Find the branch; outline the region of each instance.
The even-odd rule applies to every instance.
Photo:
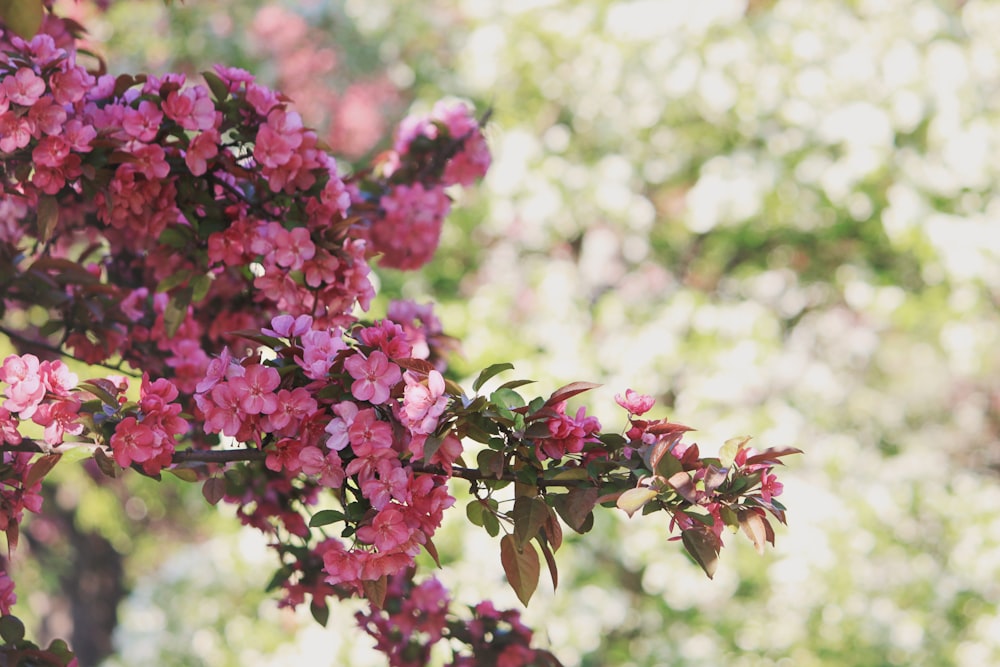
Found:
[[[28,338],[3,326],[0,326],[0,333],[4,334],[10,339],[30,348],[33,347],[38,350],[42,350],[62,356],[69,359],[94,366],[100,366],[128,376],[137,378],[141,376],[137,372],[125,370],[121,365],[115,365],[99,362],[93,363],[84,361],[67,352],[56,346],[40,341]]]
[[[262,461],[267,457],[267,451],[254,448],[237,448],[221,450],[200,450],[190,449],[173,452],[172,461],[174,465],[186,463],[224,463]],[[96,448],[100,446],[86,443],[70,443],[53,447],[25,438],[19,445],[1,445],[0,451],[54,454],[63,453],[69,448],[80,447]],[[512,473],[504,473],[498,478],[493,475],[484,475],[479,469],[454,466],[451,471],[450,476],[476,482],[497,481],[515,482],[520,480]],[[540,479],[534,484],[541,488],[594,486],[587,480],[548,480]],[[449,476],[446,470],[440,466],[411,461],[410,466],[416,474],[431,474]]]

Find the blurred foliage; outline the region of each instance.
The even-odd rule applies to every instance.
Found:
[[[548,390],[574,378],[606,382],[597,403],[629,387],[657,395],[675,419],[702,428],[702,447],[710,451],[736,432],[756,433],[760,445],[795,445],[808,452],[784,477],[791,526],[778,532],[778,551],[759,559],[736,535],[714,582],[705,581],[657,521],[601,519],[592,534],[560,552],[561,589],[536,595],[526,617],[568,665],[979,665],[1000,663],[1000,490],[997,486],[999,399],[1000,200],[994,186],[1000,174],[999,4],[948,0],[780,0],[773,2],[654,0],[430,0],[418,4],[395,0],[190,2],[170,8],[151,0],[116,3],[108,14],[86,20],[114,70],[208,69],[214,61],[241,66],[280,86],[284,53],[263,50],[260,34],[281,35],[276,17],[300,17],[310,26],[299,46],[336,52],[336,63],[317,84],[343,96],[356,78],[389,84],[386,123],[443,95],[465,96],[493,110],[491,133],[497,160],[484,188],[460,193],[437,259],[417,276],[380,271],[381,293],[439,302],[447,330],[464,342],[457,375],[508,359]],[[459,521],[448,525],[438,541],[446,582],[467,602],[485,595],[506,604],[499,559],[476,560],[468,555],[496,552]],[[202,618],[199,603],[229,579],[168,578],[165,592],[149,593],[171,628]],[[184,653],[178,663],[235,664],[163,630],[157,641],[138,632],[134,600],[123,607],[122,656],[141,640]],[[337,655],[347,640],[306,626],[296,648],[314,664],[376,664],[359,649]],[[227,627],[209,618],[205,626],[212,649],[239,655]],[[262,613],[251,634],[272,632],[276,617]],[[325,127],[334,115],[313,107],[309,122]]]

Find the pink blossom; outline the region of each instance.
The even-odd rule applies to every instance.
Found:
[[[290,438],[284,438],[275,443],[274,447],[269,449],[265,460],[265,464],[268,469],[277,472],[284,470],[290,473],[294,473],[301,469],[301,463],[299,459],[299,455],[303,447],[299,440]]]
[[[344,363],[345,368],[355,380],[352,384],[351,389],[352,394],[356,399],[366,401],[376,405],[384,403],[389,399],[391,388],[401,379],[401,372],[399,367],[389,361],[385,354],[377,350],[372,352],[367,359],[360,353],[348,358]]]
[[[228,383],[218,383],[211,389],[210,400],[204,399],[202,394],[196,396],[200,408],[205,414],[204,430],[208,433],[219,433],[232,437],[238,433],[246,416],[240,408],[239,396]]]
[[[291,426],[295,426],[308,415],[317,410],[318,406],[316,400],[312,398],[308,390],[302,387],[297,387],[291,391],[281,389],[277,394],[277,409],[268,415],[267,422],[271,429],[276,431]]]
[[[328,488],[340,488],[343,484],[345,475],[339,455],[333,451],[326,452],[316,447],[303,447],[299,454],[299,460],[302,471],[306,474],[318,477],[321,485]]]
[[[357,536],[363,542],[374,545],[382,553],[391,551],[399,547],[408,541],[410,537],[410,532],[402,513],[393,507],[389,507],[379,512],[370,525],[364,526],[358,529]]]
[[[77,421],[80,403],[77,399],[72,401],[57,401],[41,404],[33,417],[34,422],[44,427],[44,439],[47,444],[52,445],[62,444],[65,432],[75,435],[82,433],[84,426]]]
[[[312,258],[316,252],[316,246],[312,241],[308,230],[300,227],[290,230],[281,230],[277,235],[274,241],[275,249],[274,260],[280,266],[286,267],[290,270],[297,270],[302,268],[303,262]]]
[[[17,597],[15,593],[15,586],[13,581],[5,571],[0,570],[0,615],[5,616],[9,615],[14,604],[16,603]]]
[[[29,68],[21,67],[14,75],[10,75],[4,78],[2,84],[8,100],[13,103],[25,106],[32,106],[45,92],[46,86],[45,81]]]
[[[151,429],[141,423],[134,417],[126,417],[116,427],[110,443],[115,461],[122,467],[128,467],[133,462],[143,462],[149,460],[154,454],[156,439]]]
[[[392,427],[386,422],[379,420],[373,408],[369,408],[358,412],[354,418],[348,431],[349,438],[353,451],[359,458],[364,457],[376,456],[379,449],[384,453],[391,450],[392,440]]]
[[[537,440],[536,448],[539,459],[549,458],[558,459],[567,454],[577,453],[581,452],[587,442],[596,442],[596,435],[602,427],[596,417],[586,416],[584,407],[580,407],[575,418],[565,415],[565,403],[559,403],[556,407],[557,415],[548,420],[547,425],[551,434],[549,438]]]
[[[22,437],[18,430],[19,420],[14,418],[6,408],[0,406],[0,444],[9,444],[16,445],[21,443]]]
[[[195,391],[199,393],[204,393],[212,389],[217,383],[225,378],[230,367],[233,363],[229,352],[228,347],[224,347],[219,357],[214,358],[210,361],[206,370],[204,378],[196,386]]]
[[[432,369],[429,373],[425,384],[417,380],[415,375],[409,371],[403,374],[403,378],[406,384],[404,391],[402,408],[400,412],[400,418],[403,423],[413,434],[431,434],[437,427],[438,419],[443,412],[447,405],[448,399],[445,395],[445,386],[444,379],[438,371]]]
[[[4,361],[0,373],[0,380],[9,384],[4,393],[8,397],[3,406],[9,411],[18,413],[20,419],[27,419],[32,417],[45,395],[46,389],[40,370],[38,358],[30,353],[22,356],[10,355]]]
[[[228,382],[239,402],[240,409],[247,414],[270,414],[277,410],[278,404],[277,397],[273,392],[279,386],[281,379],[276,369],[258,364],[254,364],[246,368],[244,375],[240,377],[234,377]]]
[[[144,142],[151,142],[156,138],[163,121],[163,114],[157,105],[147,100],[143,100],[136,108],[125,108],[122,127],[129,135]]]
[[[783,484],[777,481],[777,476],[769,471],[761,471],[761,497],[765,502],[770,503],[773,497],[781,495],[783,491]]]
[[[220,138],[219,133],[212,128],[195,136],[191,141],[185,154],[185,162],[192,175],[200,176],[206,173],[208,169],[208,161],[218,155]]]
[[[334,359],[339,352],[347,348],[346,344],[339,335],[334,335],[329,331],[317,330],[307,331],[301,335],[301,342],[303,353],[301,357],[296,357],[295,361],[302,367],[305,374],[308,378],[316,380],[326,377]]]
[[[649,411],[652,407],[655,401],[651,396],[640,394],[631,389],[627,389],[623,398],[621,394],[615,394],[615,400],[620,406],[628,411],[631,415],[640,416]]]
[[[76,387],[79,380],[77,374],[73,373],[66,364],[59,360],[49,361],[41,362],[39,366],[39,374],[48,392],[56,396],[66,397],[70,395],[70,391]]]
[[[313,319],[311,316],[303,315],[296,317],[287,314],[274,317],[271,321],[271,328],[262,328],[262,333],[279,338],[289,338],[298,337],[311,330]]]
[[[169,165],[166,161],[166,156],[162,147],[158,145],[142,145],[132,150],[132,154],[136,160],[132,163],[137,171],[145,176],[147,180],[154,181],[166,178],[170,171]]]
[[[30,144],[33,129],[31,121],[26,117],[20,116],[12,111],[8,111],[0,114],[0,152],[11,153]]]
[[[382,510],[394,499],[400,502],[409,502],[410,496],[408,484],[409,477],[397,458],[385,458],[378,461],[375,465],[375,475],[361,482],[362,493],[376,510]]]
[[[326,442],[326,446],[330,449],[339,451],[345,448],[349,443],[349,430],[359,410],[357,404],[349,401],[344,401],[334,406],[333,410],[338,416],[329,422],[324,431],[330,435]]]

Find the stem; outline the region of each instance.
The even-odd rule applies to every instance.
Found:
[[[267,451],[250,447],[224,450],[183,450],[175,452],[172,457],[172,464],[193,463],[223,463],[261,461],[267,457]],[[499,479],[494,476],[484,476],[479,469],[454,466],[450,476],[477,482],[491,480],[513,482],[518,481],[512,473],[505,473]],[[62,453],[66,445],[50,447],[26,438],[18,445],[0,445],[0,452],[7,451],[37,453]],[[564,487],[568,488],[594,486],[586,480],[550,480],[538,479],[535,485],[541,488]],[[418,474],[449,475],[442,467],[423,463],[411,462],[410,467]],[[71,447],[97,447],[83,443],[66,443]]]

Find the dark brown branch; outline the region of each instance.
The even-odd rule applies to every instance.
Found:
[[[267,455],[266,450],[247,448],[221,450],[183,450],[173,453],[172,464],[195,463],[221,463],[263,461]],[[454,466],[449,476],[476,482],[497,481],[514,482],[518,480],[513,473],[505,473],[499,478],[492,475],[484,475],[479,469]],[[24,439],[20,445],[2,445],[0,451],[9,451],[39,453],[60,453],[66,446],[51,448],[29,439]],[[592,486],[587,480],[550,480],[538,479],[535,485],[542,488]],[[441,466],[417,462],[411,462],[410,467],[419,474],[449,475]]]
[[[129,371],[125,369],[120,365],[113,365],[100,362],[92,363],[84,361],[65,351],[58,347],[45,342],[32,339],[11,330],[0,325],[0,332],[12,340],[16,341],[29,348],[33,347],[37,349],[57,354],[66,358],[93,366],[100,366],[116,372],[138,378],[140,374],[134,371]]]

